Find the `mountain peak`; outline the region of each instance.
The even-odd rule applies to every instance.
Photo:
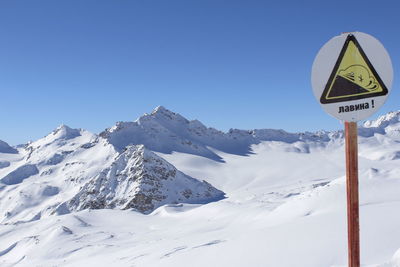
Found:
[[[69,140],[67,139],[72,139],[81,135],[79,129],[74,129],[64,124],[62,124],[54,130],[51,134],[54,138],[55,139],[64,139]]]
[[[63,131],[68,131],[73,130],[73,129],[65,124],[62,124],[58,126],[54,131],[54,132]]]
[[[302,140],[325,140],[329,139],[328,134],[295,134],[287,133],[282,130],[256,130],[252,131],[236,130],[232,130],[226,133],[205,126],[198,120],[188,120],[179,114],[171,111],[162,106],[158,106],[151,114],[146,114],[142,116],[134,122],[119,122],[114,126],[105,130],[99,135],[104,138],[119,151],[123,151],[127,145],[138,144],[143,144],[151,150],[163,153],[171,153],[174,151],[198,155],[222,162],[222,158],[209,148],[214,148],[223,152],[241,155],[248,155],[251,151],[251,145],[260,143],[262,141],[280,141],[293,143]]]
[[[166,121],[169,122],[174,121],[178,123],[189,123],[189,120],[188,120],[179,114],[172,111],[162,106],[157,106],[148,117],[150,117],[159,121],[160,122]]]
[[[160,206],[165,204],[180,203],[206,203],[224,198],[224,193],[211,186],[210,184],[195,179],[179,171],[171,164],[159,156],[147,149],[142,145],[130,145],[117,157],[110,167],[104,170],[82,187],[81,191],[72,199],[67,204],[69,210],[97,209],[110,208],[130,209],[132,208],[143,213],[148,213]]]
[[[159,106],[158,106],[152,110],[154,111],[151,112],[151,114],[160,113],[175,113],[165,108],[165,107],[161,105]]]

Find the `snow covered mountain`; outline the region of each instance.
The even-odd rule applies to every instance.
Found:
[[[289,133],[282,130],[265,129],[257,130],[231,130],[226,133],[205,126],[197,120],[191,121],[163,107],[158,107],[152,113],[144,115],[134,122],[121,122],[97,135],[81,129],[72,129],[63,125],[42,139],[16,148],[0,144],[8,149],[0,150],[0,266],[7,266],[175,266],[308,266],[346,266],[346,228],[344,150],[343,132]],[[368,121],[359,127],[359,160],[362,266],[400,267],[400,216],[396,211],[400,209],[400,111],[389,113],[373,121]]]
[[[263,141],[279,141],[287,143],[291,143],[313,141],[328,141],[338,136],[338,132],[296,133],[289,133],[282,130],[267,129],[257,130],[244,130],[232,129],[227,133],[222,132],[212,128],[208,128],[197,120],[190,121],[180,115],[169,110],[159,105],[151,114],[146,114],[142,116],[134,122],[119,122],[114,126],[103,131],[100,136],[104,138],[118,150],[120,151],[130,144],[143,144],[151,150],[163,153],[170,153],[174,151],[193,154],[205,157],[223,162],[222,158],[210,149],[210,147],[229,154],[248,155],[252,153],[251,149],[251,145],[258,144]]]
[[[0,172],[0,221],[5,222],[28,221],[36,220],[54,214],[65,214],[75,210],[107,208],[134,209],[146,213],[150,212],[161,205],[175,203],[204,203],[222,199],[224,194],[206,182],[201,182],[179,171],[173,166],[155,154],[141,146],[126,146],[123,151],[118,151],[103,138],[81,129],[72,129],[64,124],[45,137],[27,145],[16,154],[11,147],[7,151],[13,152],[11,161],[9,156],[0,161],[2,168]]]
[[[19,148],[18,154],[0,154],[0,158],[10,163],[8,167],[0,169],[0,223],[37,220],[57,212],[57,207],[65,201],[73,197],[79,189],[80,185],[99,173],[105,165],[111,164],[115,151],[112,147],[95,135],[84,130],[72,129],[64,125],[62,125],[51,133],[43,138]]]
[[[373,121],[366,121],[363,125],[363,126],[359,128],[359,132],[360,132],[362,136],[367,137],[372,136],[375,134],[389,135],[393,137],[394,137],[398,136],[400,129],[400,111],[395,111],[397,112],[390,112],[378,118],[377,120]]]
[[[76,196],[66,203],[69,210],[97,209],[112,208],[128,209],[132,208],[141,212],[146,213],[150,212],[161,205],[175,203],[206,203],[212,200],[219,200],[223,198],[224,194],[210,185],[206,181],[201,182],[179,171],[172,165],[165,160],[148,150],[142,145],[138,146],[127,146],[123,152],[117,157],[110,167],[104,170],[82,187]]]

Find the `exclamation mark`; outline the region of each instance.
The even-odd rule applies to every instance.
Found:
[[[372,101],[372,108],[374,108],[374,100],[370,100]]]

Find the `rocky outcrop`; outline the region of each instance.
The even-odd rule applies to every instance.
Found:
[[[65,203],[69,210],[98,209],[109,208],[130,209],[134,209],[143,213],[149,213],[161,205],[173,203],[206,203],[224,198],[223,191],[218,190],[206,182],[197,180],[179,171],[172,165],[154,153],[148,150],[142,145],[133,145],[127,147],[115,160],[110,167],[105,169],[98,175],[85,184],[78,193],[69,201]]]

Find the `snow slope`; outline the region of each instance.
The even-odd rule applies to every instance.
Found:
[[[10,146],[5,142],[1,140],[0,141],[0,153],[9,153],[13,154],[18,152],[17,151],[15,148],[13,148]]]
[[[200,177],[226,194],[224,199],[206,204],[176,204],[162,205],[148,215],[132,210],[107,209],[74,211],[63,215],[46,216],[45,207],[52,206],[56,209],[60,203],[79,195],[80,186],[96,180],[96,175],[80,174],[80,170],[110,176],[113,162],[124,162],[117,169],[126,171],[123,175],[130,176],[127,162],[136,160],[137,147],[128,148],[129,155],[109,158],[103,155],[123,155],[122,145],[134,143],[145,136],[118,133],[113,138],[113,127],[102,133],[105,139],[80,130],[79,135],[71,139],[50,136],[29,145],[17,154],[0,154],[0,160],[10,162],[10,166],[0,169],[0,178],[27,164],[35,165],[40,172],[26,178],[18,184],[4,185],[0,191],[0,210],[11,212],[0,226],[0,266],[189,266],[307,266],[347,266],[347,247],[343,132],[299,133],[293,134],[278,130],[259,130],[247,131],[233,130],[228,133],[202,134],[194,138],[186,132],[191,121],[173,119],[165,128],[169,133],[153,131],[150,126],[134,126],[149,134],[151,140],[182,140],[184,135],[187,140],[205,149],[205,154],[196,150],[181,151],[191,146],[166,149],[153,149],[163,158],[181,171],[193,177]],[[393,112],[360,126],[359,155],[361,245],[361,258],[363,266],[400,267],[400,170],[399,166],[400,136],[399,112]],[[69,172],[74,181],[69,181],[64,169],[70,162],[84,162],[84,164],[73,164],[74,169]],[[37,198],[23,199],[31,189],[46,202],[34,203]],[[158,110],[147,116],[150,125],[159,124]],[[32,206],[43,215],[25,223],[35,212],[28,213]],[[163,139],[174,131],[181,134],[174,139]],[[224,139],[238,141],[240,145],[228,142],[223,147]],[[39,175],[53,168],[52,175]],[[240,151],[235,149],[244,144],[248,147]],[[68,180],[68,191],[62,184]],[[58,196],[59,202],[51,200],[54,196]],[[158,143],[152,148],[160,148]]]
[[[0,169],[0,222],[7,223],[36,220],[60,212],[59,207],[62,203],[71,198],[79,191],[80,185],[99,173],[104,167],[112,162],[115,150],[103,140],[84,130],[72,129],[64,125],[62,125],[45,137],[20,148],[18,154],[0,154],[0,159],[10,162],[9,166]]]

